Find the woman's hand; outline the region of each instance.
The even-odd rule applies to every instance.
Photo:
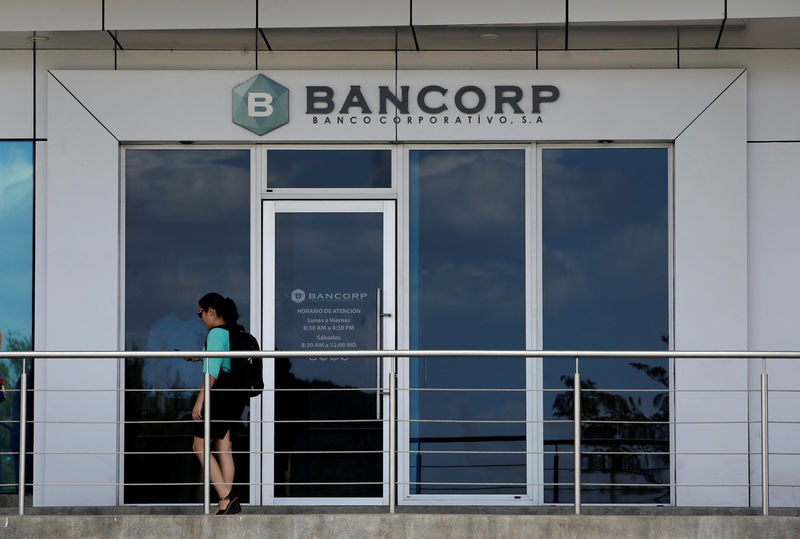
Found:
[[[198,398],[192,411],[192,418],[196,421],[201,421],[203,418],[203,399]]]
[[[187,360],[185,361],[197,362],[202,361],[202,358],[198,357],[188,357],[183,359]]]

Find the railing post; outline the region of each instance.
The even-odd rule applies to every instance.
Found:
[[[769,513],[769,462],[768,439],[768,381],[766,369],[766,358],[762,362],[761,387],[761,435],[762,439],[761,450],[762,470],[761,468],[762,478],[762,514],[766,517]]]
[[[203,486],[204,492],[204,505],[203,510],[205,515],[210,514],[210,416],[211,412],[210,401],[210,378],[208,362],[206,358],[206,367],[204,375],[204,410],[203,414],[204,428],[204,448],[203,446],[204,480]]]
[[[580,401],[581,397],[580,388],[579,359],[577,356],[574,377],[574,473],[574,514],[579,515],[581,512],[581,440],[580,423],[581,411]]]
[[[23,516],[24,512],[25,483],[26,467],[26,447],[27,413],[27,386],[26,363],[24,357],[22,360],[22,369],[20,377],[20,408],[19,425],[20,433],[18,483],[18,514]]]
[[[396,357],[390,358],[390,383],[389,430],[389,462],[390,466],[389,483],[389,507],[390,513],[395,513],[396,507],[396,476],[397,472],[396,449],[396,395],[397,391],[396,384]]]

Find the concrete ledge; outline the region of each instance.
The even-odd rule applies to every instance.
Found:
[[[14,516],[0,517],[0,535],[8,537],[123,537],[127,538],[172,537],[274,537],[289,538],[412,537],[416,538],[489,537],[519,538],[527,537],[568,538],[577,537],[656,537],[795,538],[800,536],[800,518],[775,516],[684,516],[504,515],[426,514],[315,514],[311,515],[238,515],[222,517],[178,515],[63,516]]]

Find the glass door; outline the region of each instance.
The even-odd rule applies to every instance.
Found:
[[[380,390],[388,385],[388,362],[377,358],[349,358],[343,353],[357,349],[395,349],[395,205],[394,201],[268,201],[263,203],[263,323],[264,349],[342,351],[339,357],[275,358],[267,364],[269,390],[265,392],[263,442],[264,502],[279,504],[384,504],[388,496],[388,432],[384,418],[388,410],[388,399]]]

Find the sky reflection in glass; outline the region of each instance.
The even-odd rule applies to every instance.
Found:
[[[410,343],[411,349],[523,349],[525,345],[525,154],[523,150],[419,150],[409,152],[410,210]],[[411,388],[519,389],[524,391],[411,391],[410,458],[410,482],[468,483],[464,485],[410,485],[413,494],[522,494],[526,493],[525,382],[525,361],[520,358],[423,358],[410,360]],[[422,420],[457,420],[451,423],[414,422]],[[516,421],[520,423],[478,423],[469,421]],[[459,451],[485,451],[506,453],[463,453]],[[430,454],[423,451],[453,451],[445,454]]]
[[[349,149],[345,150],[321,149],[307,150],[294,149],[290,150],[269,150],[267,154],[267,183],[269,188],[391,188],[391,150],[365,149],[361,150]]]
[[[668,216],[668,148],[586,148],[542,150],[542,260],[543,346],[549,350],[665,350],[669,349]],[[628,390],[587,392],[582,397],[582,419],[664,421],[669,419],[669,362],[664,360],[585,359],[580,362],[581,388]],[[659,484],[669,483],[669,459],[667,455],[613,456],[601,455],[587,457],[583,473],[583,482]],[[669,451],[669,438],[667,425],[582,424],[583,451]],[[575,360],[546,359],[544,363],[544,389],[561,389],[565,392],[544,392],[544,419],[572,419],[572,386]],[[584,502],[629,503],[669,503],[669,487],[585,487],[583,491]],[[573,472],[571,455],[545,455],[545,482],[571,482]],[[570,451],[572,424],[544,424],[545,451]],[[573,501],[571,488],[545,487],[545,503]]]
[[[32,350],[33,190],[33,142],[3,141],[0,145],[0,332],[2,336],[0,350],[15,351]],[[8,391],[8,398],[0,407],[0,452],[14,452],[19,450],[19,429],[17,424],[10,422],[19,416],[19,393]],[[17,481],[18,459],[17,455],[0,455],[0,484],[7,484],[11,486],[0,486],[0,492],[17,492],[17,487],[12,485]],[[19,389],[22,360],[0,358],[0,377],[4,377],[6,389]]]

